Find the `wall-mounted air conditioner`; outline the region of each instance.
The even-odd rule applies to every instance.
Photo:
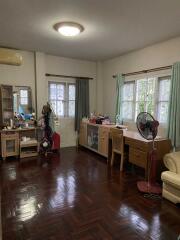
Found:
[[[1,48],[0,49],[0,64],[14,65],[19,66],[22,64],[22,58],[21,54],[20,54],[16,51],[11,49]]]

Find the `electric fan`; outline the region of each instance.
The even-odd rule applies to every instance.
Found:
[[[148,181],[139,181],[137,182],[137,186],[140,192],[152,194],[161,194],[162,192],[162,190],[159,184],[157,183],[156,182],[156,178],[157,158],[157,152],[154,145],[154,140],[157,135],[158,128],[159,124],[159,122],[154,119],[152,115],[146,112],[141,112],[137,117],[136,123],[138,130],[142,137],[148,140],[151,140],[152,142],[152,149],[149,155],[148,160],[149,171],[148,172]]]

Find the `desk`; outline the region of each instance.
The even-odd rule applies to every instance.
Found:
[[[150,141],[145,139],[137,132],[125,130],[123,131],[124,139],[124,143],[129,146],[129,154],[128,161],[133,164],[142,168],[145,170],[145,175],[146,179],[147,179],[149,167],[148,164],[149,155],[152,149],[152,141]],[[172,147],[171,145],[171,141],[169,139],[161,138],[159,135],[155,140],[155,147],[157,150],[158,171],[158,176],[162,172],[164,164],[163,163],[163,159],[164,155],[170,152]],[[111,141],[111,137],[110,135],[109,142],[108,160],[110,160],[111,156],[112,146]]]
[[[108,162],[111,157],[112,150],[112,146],[110,133],[110,129],[116,127],[113,125],[101,125],[83,122],[81,124],[79,139],[79,144],[106,157]],[[125,145],[129,145],[129,156],[128,160],[129,162],[138,166],[144,169],[146,178],[147,178],[149,168],[148,163],[149,154],[152,149],[152,141],[147,140],[142,137],[138,132],[133,131],[123,130],[124,140]],[[163,158],[165,154],[170,152],[171,148],[171,142],[169,139],[165,139],[158,136],[155,141],[155,146],[157,150],[158,171],[161,172],[163,168]]]

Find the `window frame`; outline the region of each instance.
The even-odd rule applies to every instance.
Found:
[[[75,83],[67,82],[67,114],[68,118],[75,118],[75,111],[76,97],[76,84]],[[69,86],[72,85],[75,87],[75,96],[74,100],[70,100],[69,97]],[[69,102],[73,102],[72,101],[74,102],[74,116],[70,116],[69,113]]]
[[[23,106],[27,106],[29,103],[29,94],[28,89],[24,88],[21,88],[19,91],[19,104]],[[26,91],[27,93],[27,97],[21,97],[21,91]],[[27,99],[27,103],[25,104],[20,101],[23,99]]]
[[[158,110],[159,104],[160,102],[164,102],[168,103],[170,99],[170,94],[169,96],[169,100],[165,101],[159,101],[159,95],[160,85],[160,81],[167,80],[169,80],[170,81],[170,85],[171,83],[171,75],[167,75],[167,76],[158,77],[157,85],[157,89],[156,104],[156,117],[161,125],[163,126],[167,126],[168,122],[167,123],[168,119],[167,120],[166,122],[160,122],[158,118],[159,116]],[[170,86],[171,89],[171,85]]]
[[[156,113],[157,97],[158,96],[157,81],[158,78],[157,77],[149,76],[150,77],[145,77],[141,79],[138,79],[135,81],[136,89],[137,90],[138,81],[145,80],[147,83],[147,91],[148,89],[148,79],[152,79],[153,77],[154,85],[154,92],[153,97],[152,101],[153,99],[152,103],[154,106],[153,111],[154,109],[154,114],[152,114],[156,117],[157,116]],[[135,109],[134,120],[136,123],[136,119],[138,115],[137,113],[136,115],[136,107],[138,102],[141,102],[136,100],[137,99],[137,95],[135,95]],[[144,99],[145,107],[146,108],[142,111],[147,112],[147,103],[151,101],[148,101],[147,98],[147,94]],[[137,91],[136,92],[137,94]]]
[[[63,101],[64,103],[64,115],[58,115],[57,113],[57,109],[55,112],[53,108],[53,110],[57,116],[58,118],[63,119],[68,118],[73,119],[75,118],[75,114],[74,116],[69,116],[69,85],[74,85],[75,87],[76,88],[76,86],[75,82],[69,81],[58,81],[48,80],[48,100],[50,103],[51,104],[52,99],[50,99],[50,85],[53,84],[59,85],[63,85],[65,86],[64,90],[65,88],[64,95],[64,99],[62,100],[57,100],[57,96],[56,94],[56,98],[55,100],[57,104],[57,101]],[[76,90],[75,88],[75,92]],[[76,95],[76,91],[75,93]],[[76,101],[75,99],[74,101]]]
[[[159,116],[158,110],[159,102],[170,102],[168,101],[159,101],[159,91],[160,81],[169,79],[171,82],[171,75],[169,74],[162,76],[151,76],[151,75],[147,77],[137,78],[133,80],[128,80],[123,84],[134,83],[133,100],[133,116],[132,119],[123,118],[123,122],[132,123],[132,122],[135,123],[136,121],[136,106],[138,101],[136,100],[137,98],[137,83],[138,81],[150,78],[154,78],[154,85],[155,83],[154,90],[153,98],[154,110],[154,114],[153,114],[156,119],[158,119],[158,120],[162,127],[163,126],[167,126],[167,121],[165,122],[160,122],[158,118]],[[124,101],[121,97],[121,104],[123,104],[125,102],[132,102],[132,101]],[[123,89],[122,91],[122,97],[123,95]],[[145,100],[145,103],[149,102]]]
[[[132,101],[128,100],[122,100],[122,104],[125,102],[131,102],[132,104],[133,109],[132,110],[132,119],[124,118],[123,117],[123,121],[128,122],[133,122],[134,121],[135,109],[135,99],[136,93],[135,89],[136,91],[135,86],[135,80],[130,80],[132,81],[127,81],[123,84],[125,85],[126,84],[133,84],[133,100]],[[123,93],[122,91],[122,95],[123,97]]]

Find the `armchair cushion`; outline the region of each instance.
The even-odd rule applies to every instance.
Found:
[[[165,155],[164,158],[164,163],[165,165],[169,170],[170,171],[166,171],[161,174],[161,178],[163,182],[163,191],[162,193],[163,197],[171,201],[176,204],[176,203],[180,203],[180,151],[178,152],[173,152]]]
[[[166,171],[162,173],[161,178],[163,182],[169,184],[174,187],[180,190],[180,174],[178,174],[168,171]]]

